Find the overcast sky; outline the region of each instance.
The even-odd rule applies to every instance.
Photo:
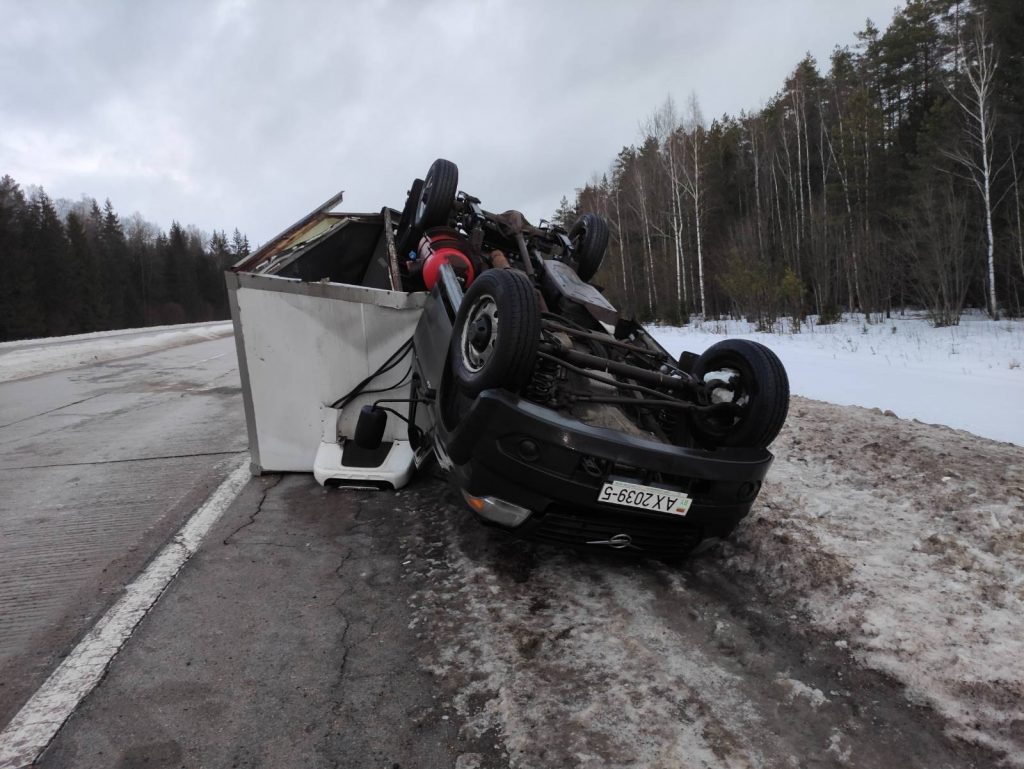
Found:
[[[241,228],[255,246],[344,188],[346,211],[377,211],[383,204],[400,208],[411,179],[423,175],[434,157],[447,157],[460,167],[460,188],[479,196],[490,210],[518,208],[534,219],[551,215],[560,198],[607,168],[620,148],[637,140],[639,122],[670,95],[681,105],[693,90],[708,117],[758,108],[780,88],[785,76],[808,50],[825,70],[834,44],[851,44],[868,17],[884,30],[898,0],[670,0],[590,2],[487,1],[265,2],[234,0],[183,2],[31,2],[0,0],[0,175],[7,173],[23,184],[41,184],[52,197],[109,197],[122,216],[136,210],[165,229],[174,218],[207,230]]]

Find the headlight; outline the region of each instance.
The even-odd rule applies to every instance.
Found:
[[[476,497],[462,489],[462,495],[469,506],[482,517],[492,522],[508,527],[516,527],[523,523],[531,514],[531,510],[494,497]]]

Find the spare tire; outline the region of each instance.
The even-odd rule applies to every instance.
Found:
[[[457,194],[458,180],[458,167],[450,161],[438,158],[434,161],[427,173],[420,193],[413,221],[414,228],[422,232],[431,228],[446,225]]]
[[[692,373],[703,382],[717,380],[724,381],[722,374],[732,380],[731,388],[715,388],[711,401],[728,400],[741,407],[734,413],[694,412],[690,418],[691,431],[700,442],[708,446],[765,448],[775,439],[784,424],[788,411],[790,395],[788,378],[782,363],[773,351],[761,344],[747,340],[727,339],[713,345],[700,355],[694,365]]]
[[[490,269],[480,275],[464,295],[454,323],[449,352],[453,374],[461,390],[472,398],[488,388],[502,387],[513,392],[519,392],[529,380],[532,373],[541,332],[541,311],[533,284],[525,274],[511,269]]]
[[[569,238],[574,246],[574,254],[577,264],[576,273],[582,280],[589,281],[597,272],[603,260],[609,239],[609,232],[607,224],[604,218],[594,213],[587,213],[578,219],[569,232]]]

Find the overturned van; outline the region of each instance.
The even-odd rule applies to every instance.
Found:
[[[768,348],[742,340],[725,340],[699,355],[670,356],[642,327],[621,315],[592,284],[608,243],[608,225],[597,214],[585,214],[568,231],[550,224],[532,225],[517,211],[485,212],[479,199],[457,190],[458,170],[450,161],[437,160],[423,179],[414,179],[401,211],[389,208],[370,214],[337,213],[338,195],[235,266],[227,275],[254,471],[312,472],[319,482],[402,487],[422,463],[434,457],[481,521],[538,539],[659,556],[683,555],[710,537],[724,537],[750,509],[773,458],[767,448],[783,425],[790,398],[783,366]]]

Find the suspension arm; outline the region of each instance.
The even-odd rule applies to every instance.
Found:
[[[541,358],[553,361],[567,370],[571,371],[593,380],[619,389],[639,392],[659,400],[672,399],[670,395],[639,384],[631,384],[614,379],[602,376],[589,369],[573,365],[567,362],[562,355],[554,355],[539,349],[537,356]],[[595,359],[599,361],[605,361],[601,358]],[[679,402],[683,403],[687,402],[680,399]],[[642,368],[637,371],[644,371]]]
[[[627,377],[653,387],[659,387],[676,391],[693,392],[696,388],[696,383],[692,377],[681,378],[673,377],[639,367],[571,349],[559,352],[565,361],[581,367],[593,369],[611,374]]]
[[[563,333],[573,336],[595,341],[603,345],[610,346],[648,356],[660,361],[666,361],[670,358],[665,354],[646,349],[639,346],[618,340],[605,335],[580,329],[576,329],[545,318],[542,322],[542,327],[549,331]]]
[[[652,409],[668,409],[718,413],[727,412],[734,412],[738,409],[733,403],[724,403],[703,405],[677,400],[669,400],[641,399],[633,397],[629,397],[578,395],[571,392],[571,402],[586,403],[596,403],[622,405],[627,405],[639,408]]]

